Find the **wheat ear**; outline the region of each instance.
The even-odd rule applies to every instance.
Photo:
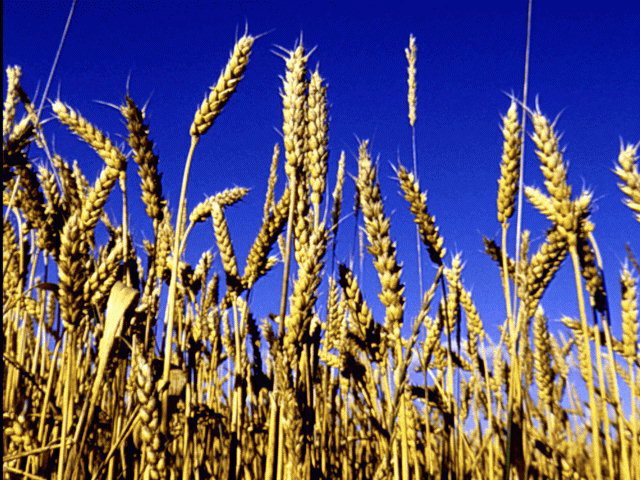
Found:
[[[637,281],[632,275],[628,267],[625,265],[621,274],[620,280],[622,292],[621,297],[622,322],[623,340],[623,355],[627,360],[630,379],[630,385],[634,385],[635,375],[635,364],[638,359],[638,337],[639,325],[638,308]],[[632,443],[631,464],[638,472],[638,460],[640,460],[640,453],[637,440],[639,432],[639,426],[636,403],[638,395],[634,395],[634,387],[630,388],[631,412],[631,417]]]
[[[503,118],[503,122],[502,131],[504,140],[503,143],[503,151],[501,165],[501,175],[498,181],[497,210],[497,218],[500,223],[504,224],[510,219],[514,212],[515,198],[519,182],[520,160],[522,144],[521,126],[518,121],[517,103],[513,98],[507,113]]]
[[[142,461],[143,469],[143,478],[163,478],[162,474],[165,467],[165,459],[160,436],[158,403],[157,394],[154,390],[153,380],[151,367],[142,354],[138,354],[133,360],[134,366],[136,400],[141,406],[139,415],[140,421],[139,436],[142,443],[141,448],[143,455]]]
[[[260,277],[266,273],[269,255],[273,246],[284,229],[286,225],[290,199],[289,190],[285,189],[281,198],[267,218],[262,224],[261,228],[252,245],[247,256],[246,265],[242,277],[242,283],[245,288],[251,288]]]
[[[349,268],[342,264],[339,264],[339,282],[344,292],[346,303],[353,320],[352,325],[360,339],[364,342],[372,336],[374,325],[373,315],[363,296],[357,280]],[[369,342],[365,343],[372,353],[378,351],[378,345],[373,345]]]
[[[317,300],[317,290],[321,281],[320,274],[324,264],[323,259],[326,251],[327,231],[321,223],[317,228],[313,228],[305,253],[303,262],[299,265],[298,276],[294,284],[290,299],[291,305],[290,314],[287,318],[287,329],[284,339],[284,346],[290,360],[296,358],[295,351],[301,348],[303,339],[308,334],[314,306]]]
[[[404,197],[409,204],[410,210],[414,217],[414,221],[418,226],[421,238],[428,251],[431,261],[440,267],[447,250],[443,247],[444,241],[435,222],[436,218],[428,213],[427,206],[427,196],[426,192],[421,192],[419,182],[412,173],[408,172],[404,166],[400,166],[397,171],[399,181]]]
[[[211,202],[212,210],[212,216],[214,229],[216,240],[222,263],[226,276],[228,286],[237,285],[238,279],[238,270],[236,258],[231,240],[227,222],[222,206],[217,202]]]
[[[416,92],[417,88],[416,73],[417,49],[416,38],[412,35],[409,36],[409,46],[405,50],[405,54],[408,64],[407,71],[408,95],[407,93],[408,109],[408,115],[410,126],[414,127],[417,117],[416,109],[417,101],[417,96]]]
[[[307,117],[307,148],[309,175],[309,181],[311,188],[311,203],[314,209],[314,219],[316,227],[320,221],[320,206],[326,185],[326,180],[328,153],[328,117],[326,93],[326,87],[317,69],[311,76],[308,88]]]
[[[84,310],[83,301],[83,286],[85,279],[86,245],[83,239],[80,221],[77,215],[72,215],[66,222],[61,235],[61,247],[58,265],[59,285],[59,299],[62,319],[67,329],[72,329],[79,324]]]
[[[637,162],[638,160],[637,153],[638,145],[628,145],[621,149],[618,159],[618,165],[616,165],[615,172],[622,182],[618,184],[621,191],[626,195],[625,204],[636,213],[636,220],[640,223],[640,175]]]
[[[196,112],[190,130],[191,137],[199,137],[205,134],[213,124],[215,120],[231,97],[243,76],[249,61],[251,50],[255,39],[250,35],[244,34],[236,43],[225,68],[221,73],[215,86],[211,87],[211,91],[201,104],[200,108]]]
[[[384,213],[381,192],[376,176],[376,169],[373,165],[368,149],[368,141],[362,141],[359,148],[357,185],[359,190],[367,237],[369,244],[368,250],[374,259],[374,265],[378,275],[381,287],[379,297],[381,302],[386,308],[385,327],[392,343],[399,354],[399,345],[400,328],[403,318],[405,300],[403,295],[404,287],[401,281],[401,265],[397,262],[395,245],[390,236],[390,220]],[[400,355],[396,358],[399,362]]]
[[[132,149],[134,160],[138,166],[141,188],[141,196],[147,215],[156,222],[161,221],[164,207],[166,203],[162,190],[162,175],[158,170],[158,157],[153,150],[154,145],[149,136],[149,128],[145,121],[145,113],[136,104],[132,98],[127,95],[125,99],[125,105],[120,110],[127,123],[127,128],[129,132],[128,142]]]
[[[547,320],[541,308],[538,308],[534,318],[534,343],[535,347],[534,354],[534,359],[535,379],[538,392],[538,399],[540,404],[547,408],[552,406],[553,394],[553,374],[550,361],[551,355],[551,350],[550,333],[547,326]]]
[[[7,136],[11,132],[14,122],[16,112],[16,108],[19,100],[19,87],[21,75],[21,68],[18,66],[10,66],[6,68],[7,84],[7,93],[5,97],[3,111],[3,136]]]
[[[529,202],[542,214],[546,217],[552,222],[554,221],[554,217],[555,213],[553,204],[551,198],[539,189],[535,187],[528,186],[524,188],[524,192]]]
[[[278,166],[280,155],[280,148],[278,143],[275,143],[273,150],[267,185],[267,191],[265,195],[265,199],[263,209],[263,217],[262,221],[265,222],[275,205],[275,189],[278,177],[277,174]]]
[[[335,255],[337,244],[337,237],[342,207],[345,172],[345,154],[343,150],[339,156],[338,169],[336,175],[336,183],[332,193],[333,205],[331,211],[331,226],[329,230],[332,238],[332,248],[331,273],[333,274],[335,263]]]
[[[119,171],[123,170],[126,163],[126,156],[96,127],[74,110],[57,99],[52,105],[53,111],[61,122],[96,151],[109,167]]]
[[[545,181],[545,185],[550,195],[554,213],[554,221],[558,226],[560,232],[564,235],[575,238],[576,224],[576,218],[571,200],[571,188],[567,183],[567,174],[563,159],[562,151],[559,146],[559,139],[547,118],[539,112],[533,112],[532,119],[534,131],[532,138],[537,149],[536,153],[541,163],[541,168]]]

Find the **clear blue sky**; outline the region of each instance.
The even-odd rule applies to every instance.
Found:
[[[505,93],[522,91],[526,11],[526,1],[462,2],[391,2],[135,1],[100,2],[79,0],[49,97],[57,95],[121,142],[126,131],[117,112],[95,101],[120,104],[130,75],[130,92],[140,105],[149,99],[148,117],[165,179],[164,190],[175,209],[184,160],[189,142],[188,129],[196,108],[226,62],[235,37],[247,23],[251,34],[271,32],[257,41],[246,76],[225,111],[197,148],[189,189],[190,208],[207,195],[237,184],[253,189],[246,200],[228,212],[234,243],[241,262],[258,228],[272,148],[281,127],[280,87],[284,61],[271,53],[276,45],[291,48],[302,31],[307,47],[318,46],[310,61],[328,81],[330,109],[330,184],[333,180],[340,150],[347,151],[348,171],[356,174],[357,137],[371,139],[372,153],[380,158],[380,178],[404,270],[403,278],[409,296],[416,299],[414,229],[389,165],[398,159],[410,166],[410,134],[406,114],[406,63],[404,52],[410,32],[418,38],[418,156],[422,185],[429,189],[429,208],[436,216],[449,252],[462,251],[467,264],[463,281],[470,288],[487,325],[501,321],[503,310],[498,270],[482,252],[481,235],[498,236],[495,200],[501,150],[500,117],[509,105]],[[634,143],[640,141],[640,9],[635,2],[614,0],[606,2],[534,2],[531,59],[530,100],[538,96],[542,111],[552,117],[562,112],[559,125],[570,166],[569,179],[576,193],[584,185],[594,190],[597,201],[594,218],[614,311],[618,310],[619,289],[617,277],[627,241],[640,253],[640,228],[624,205],[612,169],[621,140]],[[20,64],[23,69],[23,85],[31,95],[45,83],[71,2],[19,1],[4,2],[3,65]],[[46,128],[55,138],[56,150],[70,160],[77,159],[93,179],[102,161],[89,149],[52,122]],[[545,304],[552,320],[564,313],[576,314],[575,292],[560,285],[572,277],[565,272],[554,283]],[[214,247],[210,225],[203,225],[192,236],[189,260],[195,262],[203,250]],[[150,231],[132,180],[132,229],[139,240]],[[528,142],[524,183],[543,186],[536,159]],[[524,221],[537,247],[547,225],[528,207]],[[353,227],[347,222],[339,239],[340,259],[348,260]],[[349,183],[345,205],[351,207],[353,188]],[[366,298],[374,306],[379,302],[370,288]],[[280,284],[273,278],[262,281],[264,287]],[[367,257],[365,273],[374,272]],[[263,288],[255,297],[274,292]]]

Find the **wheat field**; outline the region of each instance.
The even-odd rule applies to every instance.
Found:
[[[399,258],[372,148],[364,138],[356,146],[355,200],[344,198],[348,156],[328,154],[329,123],[326,78],[308,66],[310,53],[301,40],[282,52],[282,141],[274,145],[263,210],[241,220],[252,224],[256,233],[246,258],[237,257],[229,225],[234,205],[253,192],[234,185],[187,209],[189,176],[200,143],[241,84],[256,37],[245,33],[235,42],[228,63],[182,132],[190,137],[179,198],[166,198],[161,176],[162,166],[143,107],[127,93],[119,106],[124,132],[104,132],[62,99],[52,99],[45,110],[98,154],[104,164],[95,180],[52,149],[45,121],[21,83],[21,67],[8,66],[3,116],[3,472],[4,478],[105,479],[388,479],[640,479],[638,262],[631,248],[619,255],[626,259],[615,285],[606,285],[592,217],[593,193],[573,186],[555,122],[514,96],[506,107],[502,120],[503,148],[494,209],[501,238],[483,240],[503,286],[493,300],[505,304],[502,326],[485,323],[465,282],[463,255],[450,253],[456,240],[442,236],[417,175],[415,140],[417,41],[411,36],[407,48],[407,117],[394,120],[410,124],[414,135],[413,165],[395,164],[395,182],[415,223],[415,258]],[[637,144],[623,144],[609,182],[618,184],[620,198],[629,208],[627,222],[640,222],[640,179]],[[545,292],[563,264],[572,271],[571,287],[579,315],[564,317],[561,331],[553,332],[543,308]],[[363,260],[374,266],[377,289],[365,289],[351,258],[339,258],[335,246],[352,236],[340,228],[346,215],[353,215],[367,242]],[[213,224],[216,245],[191,266],[185,259],[191,233],[204,221]],[[552,226],[545,232],[515,231],[519,192]],[[545,183],[542,187],[520,185],[524,138],[530,135]],[[259,319],[253,310],[255,284],[268,284],[279,299],[279,308]],[[141,201],[154,229],[150,238],[133,238],[129,205]],[[104,207],[112,197],[121,197],[122,213],[110,217]],[[419,280],[403,274],[403,262],[418,262]],[[621,288],[621,305],[609,306],[607,288]],[[420,298],[406,299],[405,285],[419,281]],[[34,150],[45,151],[49,162],[34,162]],[[417,316],[406,313],[408,301],[420,305]],[[126,134],[126,147],[110,140],[117,133]],[[140,185],[141,199],[127,193],[134,182]]]

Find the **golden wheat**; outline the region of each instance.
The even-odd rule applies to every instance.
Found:
[[[540,243],[536,234],[524,229],[515,256],[507,244],[508,223],[514,212],[523,134],[515,98],[503,119],[503,147],[497,196],[497,218],[502,234],[501,244],[485,238],[485,250],[499,268],[507,316],[492,342],[492,325],[470,293],[461,254],[447,259],[443,240],[416,173],[399,165],[395,173],[421,240],[437,269],[430,285],[417,299],[406,298],[401,266],[368,141],[361,141],[357,157],[355,229],[360,216],[379,285],[373,289],[365,273],[357,276],[338,254],[347,162],[344,152],[337,159],[333,195],[327,194],[327,174],[333,167],[329,146],[326,84],[317,70],[307,78],[308,55],[301,42],[284,54],[286,63],[282,90],[284,143],[274,145],[263,209],[238,221],[254,225],[257,232],[244,259],[234,249],[231,207],[250,193],[239,186],[210,195],[188,212],[186,192],[191,161],[198,141],[211,127],[243,77],[255,37],[246,34],[237,41],[228,64],[194,116],[181,194],[172,213],[164,193],[159,161],[143,111],[128,95],[120,109],[140,182],[142,206],[153,221],[153,235],[138,245],[125,208],[120,218],[104,214],[117,180],[127,203],[126,156],[106,135],[58,99],[50,105],[57,119],[98,153],[105,163],[92,185],[78,164],[52,154],[50,168],[37,164],[35,150],[47,150],[46,129],[20,82],[20,68],[8,67],[3,124],[3,317],[4,470],[6,478],[266,478],[272,480],[288,478],[501,478],[637,478],[640,459],[638,409],[638,292],[633,260],[621,270],[621,304],[611,309],[591,211],[593,192],[584,191],[574,199],[555,126],[539,111],[532,112],[533,137],[547,192],[528,186],[523,193],[551,225]],[[578,314],[556,328],[544,313],[545,295],[568,256],[572,259]],[[637,146],[623,146],[614,171],[628,206],[637,213]],[[409,121],[415,141],[417,44],[412,35],[407,49]],[[211,218],[217,251],[193,252],[186,238],[202,222]],[[271,312],[257,318],[262,285],[282,303]],[[280,197],[276,195],[279,155],[282,147],[286,176]],[[597,326],[587,322],[583,290],[587,291]],[[284,262],[281,280],[268,272]],[[279,241],[283,259],[271,254]],[[384,309],[369,303],[376,293]],[[158,321],[160,305],[166,308],[164,322]]]

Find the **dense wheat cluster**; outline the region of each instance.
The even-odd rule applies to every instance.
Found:
[[[623,301],[611,313],[591,214],[592,194],[574,191],[555,127],[539,110],[527,111],[532,127],[526,133],[518,118],[523,106],[513,99],[503,120],[504,147],[497,189],[497,217],[502,239],[483,239],[504,287],[494,300],[506,302],[504,319],[483,319],[465,282],[463,256],[446,253],[454,244],[439,229],[414,166],[396,165],[397,184],[416,223],[419,251],[433,268],[420,269],[419,314],[409,315],[404,285],[417,280],[405,275],[391,232],[391,220],[368,141],[360,141],[355,164],[356,205],[343,205],[346,155],[328,151],[328,91],[320,71],[308,72],[309,53],[301,42],[284,51],[282,144],[275,144],[263,209],[250,219],[256,233],[246,258],[237,257],[229,223],[235,221],[233,205],[252,193],[240,186],[215,193],[189,210],[187,189],[191,162],[199,162],[196,147],[242,82],[255,38],[246,34],[237,41],[227,65],[195,113],[193,123],[179,128],[191,138],[179,200],[164,197],[161,168],[144,110],[127,94],[120,108],[129,146],[120,148],[97,126],[58,98],[49,105],[54,117],[105,161],[95,180],[48,146],[46,129],[22,85],[20,67],[8,67],[3,116],[3,478],[106,479],[366,479],[475,478],[640,479],[638,264],[630,248],[618,279]],[[551,223],[541,244],[533,245],[534,233],[523,231],[517,257],[509,228],[515,209],[524,134],[531,134],[544,179],[543,188],[526,187],[526,197]],[[336,258],[340,221],[353,207],[368,248],[364,254],[377,271],[377,291],[365,291],[349,259]],[[564,317],[561,331],[551,331],[543,308],[545,292],[561,266],[573,270],[579,317]],[[631,209],[628,221],[639,220],[640,186],[636,145],[623,145],[610,182],[619,182],[621,197]],[[146,240],[132,238],[126,186],[139,181],[144,205],[154,230]],[[189,234],[204,221],[213,224],[215,247],[192,266],[185,261]],[[254,314],[252,292],[257,283],[270,283],[280,296],[280,309],[260,319]],[[416,39],[412,36],[407,50],[410,127],[416,123]],[[112,219],[105,212],[106,203],[121,195],[122,214]],[[382,303],[384,314],[377,317],[371,303]],[[622,325],[620,338],[615,337],[611,324]]]

